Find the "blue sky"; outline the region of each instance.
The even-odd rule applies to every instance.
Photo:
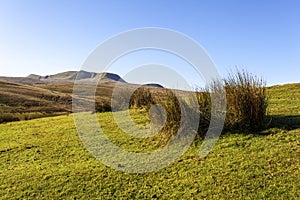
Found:
[[[202,45],[212,59],[223,76],[236,67],[241,68],[265,78],[269,85],[296,82],[300,82],[300,1],[268,0],[261,1],[251,0],[210,0],[187,0],[183,1],[157,0],[89,1],[69,0],[0,0],[0,75],[11,76],[25,76],[32,73],[44,75],[70,70],[79,70],[88,55],[102,42],[112,36],[124,31],[136,28],[149,27],[161,27],[175,30],[187,35]]]

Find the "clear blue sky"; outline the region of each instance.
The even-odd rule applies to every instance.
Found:
[[[0,75],[13,76],[25,76],[32,73],[44,75],[70,70],[79,70],[82,64],[92,50],[103,41],[113,35],[133,28],[150,27],[160,27],[172,29],[183,33],[191,37],[203,46],[215,63],[222,76],[237,66],[264,77],[269,85],[300,81],[300,1],[278,0],[225,0],[221,1],[207,0],[186,0],[182,1],[158,0],[122,0],[118,1],[110,0],[104,1],[72,0],[0,0]]]

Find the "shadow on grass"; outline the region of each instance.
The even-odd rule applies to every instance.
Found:
[[[270,133],[269,129],[276,128],[274,129],[279,129],[289,131],[297,129],[300,129],[300,115],[268,115],[266,121],[266,126],[263,130],[257,131],[256,132],[237,129],[229,129],[225,130],[222,134],[226,135],[229,134],[229,135],[234,134],[252,135],[263,136],[276,133],[276,132],[271,131]]]
[[[269,120],[270,120],[268,128],[278,128],[286,130],[290,130],[299,129],[300,127],[300,115],[270,115],[272,116],[268,116]]]

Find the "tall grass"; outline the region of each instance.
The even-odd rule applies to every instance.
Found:
[[[254,132],[262,130],[265,125],[266,111],[268,103],[265,89],[265,84],[264,80],[245,71],[236,71],[236,73],[232,74],[220,81],[216,81],[205,88],[199,89],[196,93],[197,100],[199,105],[199,112],[200,116],[198,130],[198,135],[201,139],[205,136],[210,124],[212,116],[212,102],[214,102],[214,109],[216,113],[213,113],[213,117],[218,117],[222,115],[216,112],[223,110],[218,108],[223,105],[222,98],[220,98],[220,103],[218,98],[222,95],[226,96],[226,118],[224,124],[224,128],[227,132],[233,130],[245,132]],[[166,90],[163,97],[153,96],[149,90],[140,88],[133,95],[130,103],[131,107],[143,107],[150,108],[152,104],[161,104],[164,108],[167,115],[167,119],[163,129],[168,138],[170,138],[176,134],[181,124],[180,122],[183,112],[191,113],[191,116],[195,116],[195,111],[188,106],[188,102],[181,101],[179,102],[176,95],[170,90]],[[211,97],[216,98],[212,101]]]
[[[28,120],[40,118],[47,117],[55,116],[65,114],[67,114],[67,112],[61,113],[63,112],[54,112],[50,113],[42,112],[17,112],[11,113],[1,112],[0,110],[0,125],[1,123],[17,121]]]
[[[150,88],[140,87],[134,92],[130,98],[129,104],[129,108],[141,108],[146,107],[148,110],[151,106],[151,105],[155,103],[154,98],[153,98],[151,93],[149,89]]]
[[[211,93],[217,94],[222,92],[221,87],[225,88],[226,96],[226,118],[224,124],[224,128],[227,130],[248,131],[258,131],[263,129],[265,125],[266,117],[266,111],[268,103],[266,93],[265,80],[245,71],[238,71],[238,69],[235,73],[231,73],[225,78],[221,81],[215,82],[207,87],[202,89],[198,89],[197,93],[197,98],[199,103],[200,113],[199,132],[198,130],[200,136],[203,136],[203,132],[206,132],[207,128],[209,125],[211,117]]]
[[[162,143],[167,143],[177,132],[180,126],[181,114],[181,110],[180,103],[175,94],[170,89],[165,89],[163,96],[157,95],[153,95],[148,88],[141,87],[136,90],[131,97],[130,102],[130,108],[143,108],[150,112],[150,108],[154,109],[152,113],[151,112],[152,118],[155,122],[159,124],[165,121],[163,125],[162,131],[160,131],[161,139]],[[151,107],[154,105],[159,105],[163,108],[165,112],[157,107]]]
[[[162,105],[164,108],[166,112],[166,120],[164,126],[162,130],[164,138],[164,142],[169,140],[174,136],[176,135],[180,126],[181,114],[181,108],[180,103],[176,95],[170,90],[166,90],[165,96],[166,97],[162,98],[157,97],[156,99],[156,103]]]
[[[200,116],[198,130],[198,136],[200,136],[200,138],[203,138],[208,129],[210,123],[211,115],[211,100],[209,91],[207,89],[201,88],[203,89],[198,89],[198,92],[196,92],[196,96],[198,101],[199,106],[199,110]]]
[[[234,74],[230,74],[224,81],[226,93],[227,103],[227,114],[225,124],[227,128],[234,129],[250,131],[258,131],[264,128],[265,118],[266,118],[267,100],[265,82],[263,79],[245,71],[238,71]]]
[[[15,121],[19,121],[20,119],[19,117],[14,114],[10,113],[4,113],[0,112],[0,123]]]
[[[258,131],[264,128],[265,118],[266,118],[267,100],[264,80],[245,71],[237,71],[235,73],[231,73],[224,79],[196,92],[199,108],[196,112],[199,112],[200,118],[199,122],[198,135],[202,138],[209,127],[211,119],[212,106],[211,95],[217,95],[221,92],[220,88],[225,88],[227,104],[225,125],[225,129],[230,130],[253,131]],[[178,101],[177,96],[173,93],[174,91],[166,89],[156,89],[164,92],[157,93],[156,90],[145,87],[139,87],[132,95],[129,102],[129,108],[145,108],[149,110],[153,104],[161,104],[165,109],[167,117],[163,131],[168,132],[170,136],[177,132],[180,125],[182,111],[189,113],[192,113],[190,117],[194,116],[194,108],[190,108],[188,102]],[[24,114],[0,112],[0,123],[4,122],[13,121],[36,118],[47,115],[38,110],[36,113]],[[95,110],[100,112],[111,111],[111,106],[109,101],[104,101],[96,102],[95,106]],[[64,110],[58,110],[54,112],[58,112],[65,113]],[[55,115],[53,110],[49,115]],[[162,113],[156,113],[159,115]]]
[[[163,127],[159,133],[161,137],[161,142],[166,143],[175,136],[178,132],[182,124],[184,127],[188,127],[189,119],[184,122],[182,120],[182,116],[188,116],[191,112],[191,116],[193,116],[193,112],[192,108],[187,105],[189,104],[181,99],[178,99],[178,95],[176,95],[176,91],[168,89],[164,89],[163,95],[153,94],[151,92],[148,88],[141,87],[135,91],[131,97],[130,102],[130,108],[143,108],[147,110],[153,109],[151,115],[152,120],[159,125],[164,121]],[[160,108],[153,105],[159,105],[164,109],[164,113]]]

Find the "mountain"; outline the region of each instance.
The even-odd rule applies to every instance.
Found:
[[[126,83],[119,75],[111,73],[99,73],[83,71],[68,71],[52,75],[43,76],[35,74],[31,74],[26,77],[0,77],[0,123],[3,122],[20,120],[64,114],[72,112],[72,101],[74,82],[76,80],[80,83],[82,83],[82,90],[85,91],[88,87],[92,87],[95,83],[97,84],[96,95],[96,110],[107,110],[111,108],[105,104],[109,104],[111,95],[116,83],[122,83],[118,85],[125,89],[131,86],[133,84]],[[79,101],[87,101],[90,97],[85,97]]]
[[[82,105],[86,105],[85,102],[95,100],[95,109],[98,111],[107,111],[111,109],[110,105],[112,101],[117,102],[121,100],[122,102],[122,95],[120,95],[120,99],[111,99],[113,93],[115,88],[118,87],[122,93],[130,92],[133,88],[142,87],[148,87],[154,96],[163,96],[165,93],[165,89],[160,85],[156,83],[150,83],[143,85],[128,83],[122,79],[119,75],[107,72],[103,73],[99,73],[83,71],[67,71],[65,72],[43,76],[35,74],[31,74],[26,77],[0,77],[0,123],[4,122],[36,118],[64,114],[72,112],[72,101],[75,97],[77,102],[78,100],[80,110],[85,111],[87,110],[84,106],[80,107]],[[78,91],[85,95],[79,96],[73,95],[74,81],[82,84]],[[96,90],[93,95],[86,92],[93,88],[93,91],[96,84]],[[182,96],[187,93],[182,91]]]
[[[113,83],[117,82],[126,83],[119,75],[111,73],[105,72],[106,73],[101,73],[89,72],[81,70],[82,71],[69,71],[51,75],[42,76],[34,74],[30,74],[29,76],[25,77],[0,77],[1,80],[11,81],[12,82],[24,84],[53,84],[60,83],[58,84],[67,83],[72,83],[76,80],[82,83],[93,83],[98,82],[101,78],[101,82],[109,83]]]
[[[0,77],[0,123],[3,122],[20,120],[64,114],[72,112],[72,105],[74,82],[75,80],[82,84],[81,89],[84,94],[88,90],[96,85],[95,97],[91,97],[87,95],[83,97],[77,97],[79,102],[89,101],[94,98],[95,100],[95,109],[98,111],[105,111],[110,110],[111,97],[115,87],[120,87],[122,92],[126,92],[132,87],[136,88],[137,84],[128,83],[122,79],[119,75],[107,72],[103,73],[99,73],[83,71],[67,71],[65,72],[43,76],[35,74],[31,74],[26,77]],[[163,91],[158,91],[162,86],[158,84],[151,83],[144,85],[157,94]]]
[[[142,85],[145,86],[158,88],[165,88],[161,85],[156,83],[150,83]]]

